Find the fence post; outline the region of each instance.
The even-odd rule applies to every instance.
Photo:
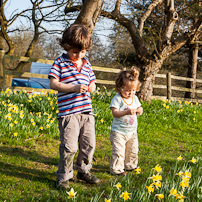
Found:
[[[4,84],[5,76],[5,69],[4,60],[5,50],[0,50],[0,88],[3,88],[5,83]]]
[[[167,99],[170,100],[171,100],[172,93],[171,88],[171,73],[169,73],[171,72],[167,73]]]

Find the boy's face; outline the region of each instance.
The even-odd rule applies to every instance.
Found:
[[[68,55],[71,60],[75,62],[76,62],[80,61],[84,56],[85,58],[86,52],[86,50],[85,49],[80,51],[79,49],[75,49],[71,48],[73,49],[68,50]]]

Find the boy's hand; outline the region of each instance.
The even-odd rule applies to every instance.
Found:
[[[91,92],[95,91],[96,87],[96,86],[95,82],[91,82],[93,83],[90,83],[88,87],[88,91],[86,92]]]
[[[75,85],[75,92],[79,93],[83,93],[87,92],[88,88],[88,86],[84,84],[77,84],[79,85]]]

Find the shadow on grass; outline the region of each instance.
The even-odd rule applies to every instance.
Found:
[[[0,173],[1,171],[2,175],[11,176],[19,178],[22,178],[34,181],[38,181],[39,182],[51,184],[51,186],[54,186],[55,180],[50,179],[53,177],[54,173],[48,173],[48,172],[35,169],[32,169],[21,166],[12,165],[8,163],[6,163],[0,162]]]
[[[51,165],[57,165],[58,161],[58,159],[44,156],[34,151],[27,151],[23,150],[23,148],[16,147],[14,148],[6,146],[0,146],[0,153],[4,154],[8,156],[19,157],[23,158],[31,162],[31,164],[34,163],[34,165],[29,165],[33,167],[31,168],[27,168],[25,164],[23,162],[22,165],[16,165],[14,164],[19,164],[20,158],[19,161],[15,159],[9,163],[5,162],[1,162],[3,161],[3,159],[1,160],[0,165],[0,174],[1,172],[3,176],[12,176],[14,177],[28,179],[34,181],[51,184],[51,186],[55,186],[55,180],[51,179],[55,177],[55,173],[51,172],[49,172],[49,169]],[[43,165],[42,169],[41,167],[41,162]],[[39,165],[41,169],[37,169],[38,167]]]
[[[21,148],[17,147],[14,148],[6,146],[0,146],[0,151],[1,153],[5,153],[6,155],[19,157],[32,161],[42,163],[49,165],[58,165],[58,158],[47,157],[37,153],[36,151],[26,151]]]

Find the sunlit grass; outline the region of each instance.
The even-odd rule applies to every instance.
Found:
[[[137,201],[141,202],[150,201],[202,201],[202,184],[201,180],[202,172],[202,163],[201,158],[202,150],[201,146],[202,136],[202,109],[201,104],[188,102],[175,102],[153,99],[149,102],[141,102],[144,112],[142,116],[138,117],[139,157],[138,169],[132,172],[128,172],[126,177],[118,177],[110,175],[109,170],[109,165],[111,153],[111,146],[109,138],[111,124],[113,118],[109,107],[112,97],[117,93],[114,91],[109,91],[103,87],[92,94],[92,99],[96,124],[95,124],[97,140],[92,172],[103,181],[98,185],[89,185],[78,181],[70,182],[71,189],[67,190],[68,192],[56,190],[54,184],[56,179],[55,176],[59,155],[59,135],[57,119],[57,112],[58,112],[56,95],[52,93],[32,94],[7,90],[0,93],[0,116],[1,120],[0,127],[1,130],[0,135],[1,140],[0,145],[0,174],[1,178],[0,193],[0,201],[109,201]]]

